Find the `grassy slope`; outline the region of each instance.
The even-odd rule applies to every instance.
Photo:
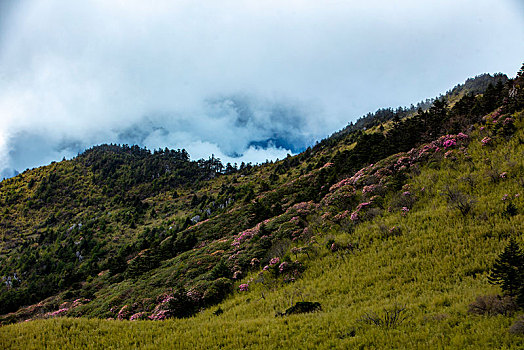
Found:
[[[323,244],[317,254],[309,258],[303,255],[298,258],[307,265],[306,273],[297,282],[278,288],[252,283],[248,293],[235,293],[219,305],[225,312],[219,316],[212,315],[215,308],[208,309],[191,318],[158,322],[137,321],[133,322],[78,319],[49,319],[0,327],[0,348],[129,348],[133,347],[158,348],[351,348],[523,348],[524,337],[509,334],[507,330],[516,317],[476,316],[467,313],[467,307],[478,295],[495,294],[499,289],[487,283],[487,272],[509,236],[515,237],[522,246],[524,222],[523,180],[524,176],[524,127],[521,115],[517,122],[518,132],[507,142],[499,137],[493,147],[482,147],[480,141],[484,135],[476,131],[467,150],[471,160],[460,154],[457,161],[446,159],[422,166],[419,173],[413,170],[408,181],[412,192],[418,199],[411,211],[404,217],[397,210],[358,225],[353,232],[338,226],[320,230],[319,241],[324,242],[333,237],[337,241],[359,241],[361,250],[353,253],[330,252]],[[382,313],[395,305],[406,306],[409,318],[397,328],[386,329],[358,321],[368,312]],[[446,186],[454,186],[475,200],[473,211],[465,216],[448,204],[443,194]],[[275,318],[275,311],[283,311],[294,302],[303,299],[322,303],[322,312]],[[505,204],[501,199],[507,193],[518,209],[518,214],[511,217],[502,216]],[[388,237],[383,227],[399,226],[402,234]],[[507,171],[506,179],[495,176]]]

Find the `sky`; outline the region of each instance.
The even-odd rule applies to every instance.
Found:
[[[154,1],[154,5],[138,0],[86,0],[81,2],[50,0],[0,0],[0,175],[73,157],[86,148],[103,143],[137,144],[150,148],[186,148],[192,159],[207,158],[212,154],[226,162],[264,162],[296,153],[377,108],[405,106],[436,96],[478,74],[502,72],[513,78],[524,61],[524,5],[518,0],[360,1],[274,0]]]

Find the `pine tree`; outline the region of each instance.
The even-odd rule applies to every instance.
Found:
[[[505,294],[512,296],[516,296],[521,300],[524,296],[524,288],[524,254],[513,238],[512,237],[504,250],[496,260],[494,265],[488,278],[488,281],[492,284],[499,284]]]

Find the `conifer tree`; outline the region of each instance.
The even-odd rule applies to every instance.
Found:
[[[524,294],[524,254],[513,238],[512,237],[504,250],[496,260],[488,279],[491,284],[499,284],[505,294],[518,297],[518,299],[522,300],[524,296],[519,294]]]

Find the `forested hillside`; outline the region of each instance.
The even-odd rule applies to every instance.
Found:
[[[70,347],[143,346],[202,348],[251,346],[270,347],[363,347],[424,348],[426,340],[435,347],[495,347],[518,348],[524,344],[524,321],[517,320],[524,300],[524,243],[524,69],[514,78],[481,75],[433,100],[431,106],[376,112],[297,155],[259,165],[224,165],[216,158],[192,161],[185,150],[148,150],[135,146],[103,145],[93,147],[73,159],[34,169],[0,182],[0,321],[4,324],[33,320],[0,328],[0,347],[28,346],[23,338],[38,337],[33,346],[60,344],[51,334],[67,336]],[[130,324],[111,320],[145,320]]]

